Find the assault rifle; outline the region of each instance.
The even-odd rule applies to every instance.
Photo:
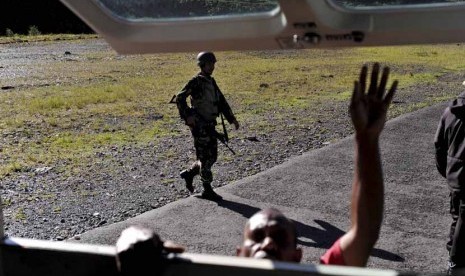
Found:
[[[220,113],[221,121],[223,129],[223,134],[218,133],[218,135],[222,137],[222,138],[217,137],[218,140],[222,143],[235,155],[236,153],[230,148],[228,144],[229,140],[228,133],[225,125],[224,120],[222,113]]]
[[[218,132],[215,129],[215,137],[225,146],[231,151],[231,153],[235,155],[236,154],[234,150],[228,145],[228,141],[227,134],[223,134]]]
[[[226,143],[230,142],[229,141],[229,139],[226,127],[224,121],[224,119],[222,113],[220,113],[221,121],[223,129],[224,138]]]

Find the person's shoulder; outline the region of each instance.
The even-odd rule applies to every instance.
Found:
[[[197,74],[193,76],[192,76],[190,80],[189,81],[189,82],[196,81],[199,79],[199,75]]]
[[[198,74],[194,75],[187,83],[187,85],[192,86],[197,86],[201,81],[201,76]]]

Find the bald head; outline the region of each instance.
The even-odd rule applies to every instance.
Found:
[[[283,261],[296,262],[300,262],[302,255],[301,249],[296,247],[296,228],[292,221],[277,209],[269,208],[260,211],[252,216],[245,224],[243,245],[237,249],[237,255],[245,257],[262,258]]]
[[[267,221],[272,224],[277,224],[283,228],[288,229],[289,233],[293,235],[293,245],[296,246],[297,240],[297,231],[295,226],[293,222],[289,219],[280,211],[276,209],[272,208],[267,208],[258,212],[251,217],[247,222],[244,231],[244,235],[248,228],[255,229],[263,225],[259,225]]]

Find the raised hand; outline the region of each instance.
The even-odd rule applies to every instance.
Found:
[[[388,92],[386,94],[386,86],[389,74],[389,67],[384,67],[379,85],[378,84],[378,79],[380,68],[380,64],[376,63],[373,66],[370,85],[367,92],[366,91],[367,66],[363,66],[360,75],[359,81],[355,81],[354,88],[350,105],[350,112],[356,135],[368,135],[374,138],[379,137],[386,120],[387,111],[397,88],[398,80],[394,81]]]

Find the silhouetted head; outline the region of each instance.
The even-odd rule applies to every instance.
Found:
[[[213,52],[200,52],[197,56],[197,63],[203,73],[208,76],[212,74],[215,68],[215,64],[217,60]]]

